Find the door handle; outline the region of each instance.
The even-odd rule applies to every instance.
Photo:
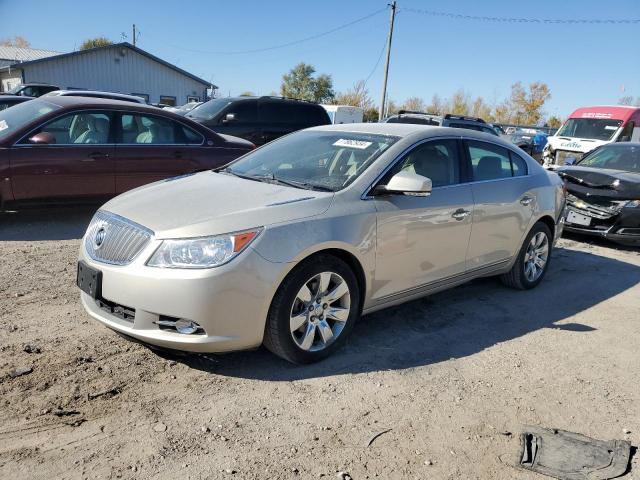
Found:
[[[520,199],[520,203],[524,206],[528,206],[533,202],[534,198],[529,196],[525,196]]]
[[[96,160],[97,159],[104,158],[108,158],[109,154],[108,153],[94,152],[90,154],[85,158],[80,161],[85,162],[92,162]]]
[[[450,216],[459,221],[463,220],[464,219],[469,215],[472,213],[468,210],[466,210],[461,208],[457,210]]]

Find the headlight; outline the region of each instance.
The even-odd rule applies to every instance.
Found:
[[[625,205],[623,206],[626,208],[639,208],[640,206],[640,199],[636,200],[633,200],[627,201]]]
[[[196,269],[217,267],[227,263],[239,254],[258,236],[262,229],[258,228],[253,230],[215,236],[186,239],[164,240],[147,262],[148,266],[164,268],[175,268]]]

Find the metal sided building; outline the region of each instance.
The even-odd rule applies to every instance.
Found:
[[[97,90],[131,94],[143,97],[150,103],[161,103],[169,105],[181,105],[190,101],[205,101],[208,88],[217,88],[208,82],[126,42],[116,44],[15,63],[0,67],[0,83],[5,84],[6,80],[20,78],[22,83],[46,83],[59,86],[64,89],[78,89]]]

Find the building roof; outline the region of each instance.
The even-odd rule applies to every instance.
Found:
[[[23,62],[41,59],[44,58],[59,55],[60,52],[39,49],[8,46],[0,46],[0,59],[7,60],[12,60],[16,62]]]
[[[135,52],[161,64],[190,78],[206,86],[212,86],[215,90],[217,87],[210,82],[205,80],[190,73],[139,48],[127,42],[122,42],[94,48],[49,56],[11,65],[14,68],[20,68],[32,64],[53,61],[63,58],[75,56],[80,56],[86,53],[109,49],[120,48],[127,48]]]

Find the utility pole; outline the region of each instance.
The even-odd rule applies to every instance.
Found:
[[[386,98],[387,83],[388,77],[393,32],[395,15],[396,11],[396,2],[395,0],[390,4],[391,8],[389,30],[388,37],[386,59],[382,92],[381,100],[379,110],[379,122],[384,118]]]
[[[135,48],[136,44],[136,26],[137,25],[133,24],[133,45]]]

